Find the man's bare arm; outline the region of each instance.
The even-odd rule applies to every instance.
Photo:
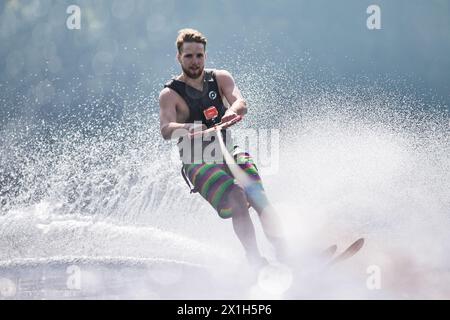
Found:
[[[242,116],[247,113],[247,107],[245,99],[242,96],[240,91],[236,85],[234,80],[232,76],[228,71],[224,70],[216,70],[216,77],[217,79],[223,94],[227,100],[230,106],[222,119],[224,122],[232,119],[236,114]]]
[[[165,140],[176,139],[186,135],[196,129],[200,130],[204,129],[202,125],[197,125],[193,123],[178,123],[177,120],[176,107],[176,103],[175,98],[168,88],[166,88],[161,91],[159,98],[160,110],[160,131],[162,136]]]

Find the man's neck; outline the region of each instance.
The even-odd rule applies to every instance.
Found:
[[[196,79],[191,78],[187,76],[184,72],[179,76],[179,80],[184,82],[189,85],[195,88],[196,87],[203,87],[203,81],[205,73],[205,71],[203,71],[201,76],[200,76]]]

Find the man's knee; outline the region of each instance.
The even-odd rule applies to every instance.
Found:
[[[264,189],[261,184],[257,184],[255,183],[246,188],[246,193],[247,197],[250,204],[260,215],[262,211],[264,211],[268,206],[269,208],[270,204]]]
[[[241,186],[235,184],[232,189],[229,193],[223,207],[219,212],[219,214],[222,218],[239,217],[243,216],[248,215],[248,203],[245,191]]]
[[[238,207],[240,207],[247,204],[247,197],[244,189],[239,185],[238,184],[234,184],[232,189],[229,194],[228,201],[232,204],[238,205]]]

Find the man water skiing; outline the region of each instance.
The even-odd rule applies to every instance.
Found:
[[[198,191],[214,208],[221,218],[231,218],[234,230],[245,250],[247,258],[252,265],[259,266],[267,264],[267,260],[260,254],[256,241],[255,231],[249,213],[249,206],[253,207],[258,214],[265,234],[274,247],[279,260],[284,260],[286,253],[279,220],[265,193],[258,171],[250,155],[233,144],[228,129],[222,130],[228,152],[234,157],[240,171],[250,183],[246,184],[240,183],[230,170],[230,166],[223,162],[223,156],[215,152],[212,161],[203,154],[200,159],[191,151],[196,139],[201,139],[200,147],[205,150],[220,139],[216,136],[208,139],[200,134],[198,138],[193,138],[192,134],[204,129],[213,127],[219,123],[227,123],[239,119],[247,113],[247,105],[230,73],[224,70],[216,70],[204,69],[206,57],[206,39],[199,31],[191,29],[181,29],[176,40],[177,58],[182,70],[181,74],[167,83],[159,95],[160,113],[160,129],[164,140],[177,139],[183,164],[182,172],[186,182],[190,182],[194,187],[192,191]]]

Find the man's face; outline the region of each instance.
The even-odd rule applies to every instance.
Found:
[[[189,78],[196,79],[202,75],[204,68],[204,64],[206,56],[203,43],[188,42],[183,44],[181,53],[178,54],[178,60],[181,66],[183,71]]]

